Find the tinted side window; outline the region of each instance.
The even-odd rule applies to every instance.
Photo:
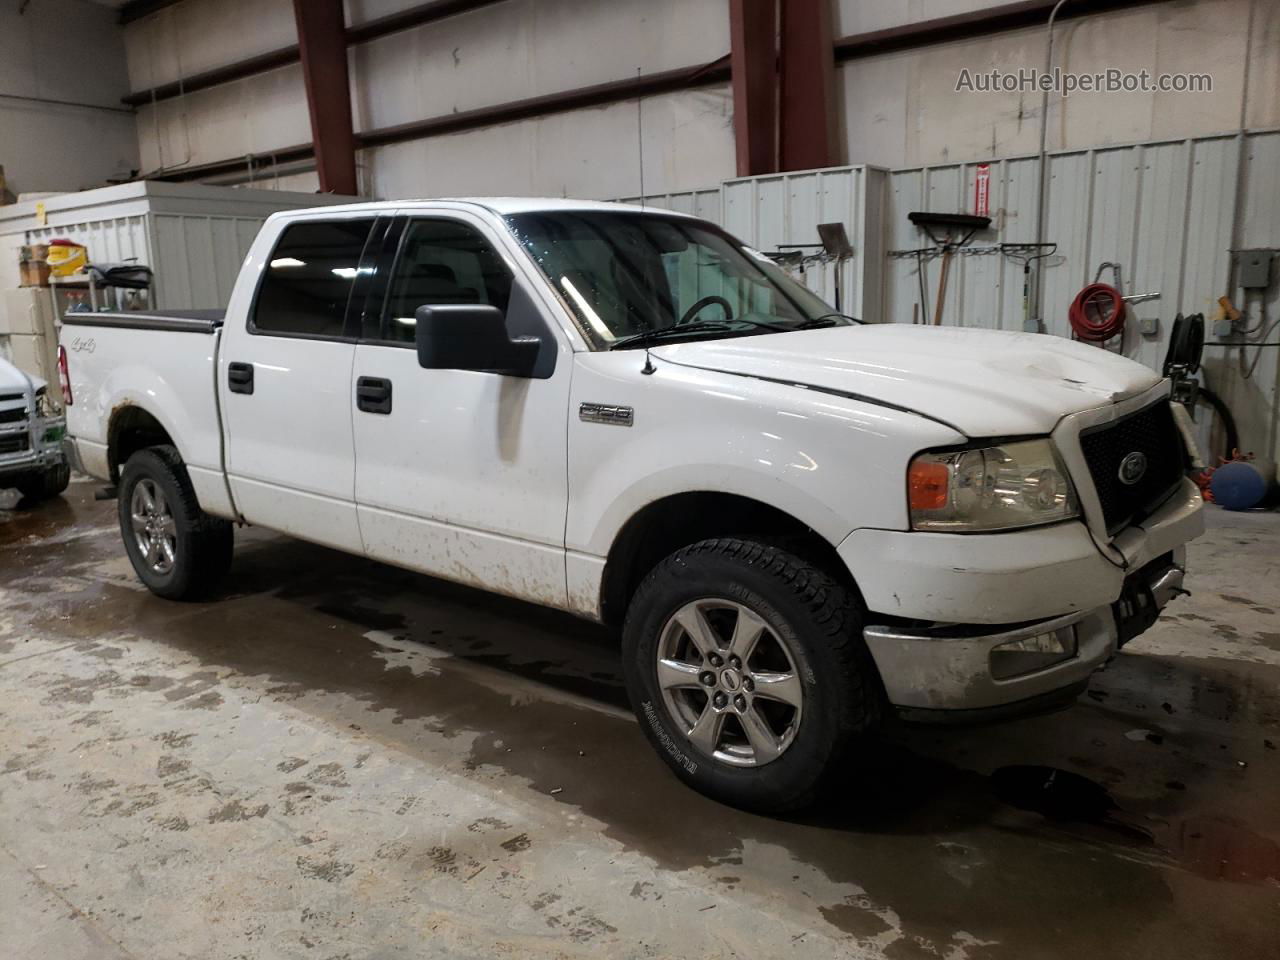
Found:
[[[415,334],[415,314],[418,307],[425,305],[463,304],[489,304],[506,311],[513,279],[498,254],[478,231],[458,221],[418,219],[410,221],[406,229],[388,290],[384,338],[396,341],[413,342]]]
[[[251,320],[251,329],[268,334],[339,337],[343,335],[346,309],[366,241],[374,222],[370,219],[296,223],[285,229],[269,261],[259,288]]]

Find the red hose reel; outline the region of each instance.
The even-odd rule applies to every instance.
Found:
[[[1111,285],[1095,282],[1084,287],[1069,306],[1068,317],[1071,327],[1078,339],[1095,343],[1102,343],[1122,333],[1125,325],[1126,304],[1120,291]]]

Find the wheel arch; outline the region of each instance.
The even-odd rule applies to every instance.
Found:
[[[632,596],[645,576],[664,558],[679,549],[700,541],[718,537],[754,538],[777,544],[820,567],[842,584],[857,590],[850,573],[840,558],[835,545],[803,521],[781,509],[748,496],[718,491],[691,491],[664,496],[641,507],[620,528],[609,549],[601,578],[600,597],[601,620],[614,626],[621,623]]]
[[[148,447],[160,445],[171,445],[177,449],[178,445],[172,434],[155,414],[143,407],[130,401],[125,401],[115,406],[109,419],[107,432],[108,448],[108,465],[112,482],[118,482],[122,467],[135,452]]]

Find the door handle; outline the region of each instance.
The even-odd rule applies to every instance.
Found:
[[[245,394],[254,394],[254,367],[253,363],[231,362],[228,365],[228,384],[230,392]]]
[[[358,409],[365,412],[380,414],[389,414],[392,409],[392,384],[389,379],[372,377],[359,377],[357,381],[356,396]]]

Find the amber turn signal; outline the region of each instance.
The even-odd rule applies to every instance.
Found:
[[[946,464],[926,459],[917,459],[910,464],[908,480],[910,508],[914,511],[940,510],[948,506],[949,470]]]

